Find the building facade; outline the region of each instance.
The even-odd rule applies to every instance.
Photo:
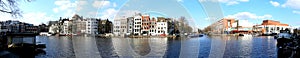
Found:
[[[157,27],[156,31],[157,29],[156,35],[160,35],[164,34],[168,35],[168,25],[166,19],[163,17],[157,17]]]
[[[59,29],[60,26],[57,24],[51,24],[53,25],[49,26],[49,33],[54,34],[56,34],[60,32]]]
[[[114,21],[113,26],[114,24],[113,29],[113,34],[116,36],[120,36],[120,25],[121,27],[120,23],[121,25],[121,20],[119,19],[114,19]]]
[[[72,21],[66,20],[64,20],[62,26],[61,24],[62,31],[59,33],[65,35],[72,34],[72,28],[71,27]]]
[[[156,18],[152,17],[154,18],[151,18],[149,24],[150,25],[149,28],[150,26],[149,35],[154,36],[156,35],[156,26],[157,26],[156,22]]]
[[[278,33],[281,31],[279,30],[291,29],[291,27],[287,24],[280,23],[279,21],[269,20],[264,20],[262,24],[260,25],[256,25],[253,27],[257,30],[256,31],[262,32],[260,33],[267,34]]]
[[[125,36],[127,33],[127,29],[128,31],[127,26],[128,25],[127,22],[128,22],[127,19],[128,18],[122,17],[124,18],[120,19],[120,34],[121,36]]]
[[[207,27],[206,30],[206,31],[210,31],[212,33],[221,34],[228,33],[234,29],[236,28],[234,27],[233,26],[236,21],[234,18],[224,18],[220,20],[216,22],[215,22]]]
[[[98,32],[99,34],[112,33],[113,27],[113,23],[107,19],[105,20],[99,20],[98,27],[99,25],[98,30]]]
[[[114,31],[114,34],[117,36],[125,36],[127,33],[128,28],[127,30],[128,23],[127,19],[128,21],[128,19],[124,17],[120,18],[118,18],[114,20],[114,29],[113,27]]]
[[[81,18],[80,16],[76,14],[72,17],[71,21],[72,21],[71,27],[72,25],[72,33],[75,34],[85,34],[86,32],[85,33],[86,29],[86,21],[88,20],[84,20],[82,16]]]
[[[133,35],[133,32],[134,28],[133,30],[134,26],[134,17],[128,17],[127,20],[127,34],[129,35]]]
[[[99,19],[91,18],[87,18],[83,21],[87,21],[85,22],[86,24],[85,23],[86,27],[86,28],[84,33],[89,34],[98,34],[98,23]]]
[[[17,33],[39,33],[40,31],[39,30],[39,26],[35,26],[32,24],[22,22],[13,20],[10,20],[6,21],[2,21],[0,25],[0,28],[1,32]]]
[[[133,31],[134,35],[141,35],[142,23],[142,19],[141,14],[136,14],[134,18],[134,25],[133,29],[135,29]]]
[[[142,25],[141,33],[144,35],[149,35],[150,27],[150,16],[146,14],[141,16],[142,18],[142,24],[141,27]]]

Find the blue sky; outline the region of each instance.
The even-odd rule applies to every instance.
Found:
[[[269,19],[278,21],[289,24],[290,26],[294,26],[300,27],[300,0],[36,0],[31,2],[22,2],[24,1],[19,2],[20,8],[23,12],[23,18],[11,18],[9,14],[0,13],[1,21],[8,20],[19,20],[25,22],[36,24],[46,23],[49,21],[57,20],[61,17],[66,18],[72,17],[74,14],[78,14],[87,18],[91,17],[102,18],[113,20],[116,16],[116,18],[123,16],[132,16],[135,12],[148,13],[153,16],[166,16],[172,18],[179,18],[180,16],[184,16],[189,20],[190,24],[201,29],[207,26],[217,20],[213,20],[209,15],[212,14],[221,15],[221,17],[226,17],[235,18],[240,20],[244,20],[242,24],[247,25],[261,24],[263,20]],[[219,6],[219,8],[212,8],[216,10],[206,10],[208,6],[212,6],[212,7]],[[213,6],[208,4],[204,3],[209,1],[213,1],[213,3],[218,4]],[[222,12],[213,12],[219,10]]]

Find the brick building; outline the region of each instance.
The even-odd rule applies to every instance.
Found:
[[[288,29],[292,28],[287,24],[281,23],[279,21],[269,20],[264,20],[262,24],[260,25],[255,25],[254,28],[256,32],[260,32],[264,34],[270,34],[275,33],[279,33],[280,30]]]

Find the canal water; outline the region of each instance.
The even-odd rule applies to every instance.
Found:
[[[52,36],[49,37],[45,36],[37,36],[38,41],[45,43],[47,47],[44,52],[39,54],[34,57],[39,58],[147,58],[145,57],[154,58],[179,58],[177,57],[184,58],[277,58],[276,40],[271,37],[264,36],[254,37],[247,36],[243,37],[229,36],[208,36],[192,38],[100,38],[96,37],[74,36],[62,36],[58,37]]]

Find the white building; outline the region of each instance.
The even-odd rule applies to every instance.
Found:
[[[124,36],[127,32],[128,28],[127,30],[127,18],[123,17],[122,18],[118,18],[114,20],[114,28],[112,29],[114,29],[113,33],[117,36]]]
[[[120,35],[122,36],[126,35],[127,31],[127,18],[123,17],[124,18],[120,19]]]
[[[256,26],[256,27],[264,29],[264,32],[262,33],[266,34],[279,33],[280,33],[280,29],[281,30],[289,29],[289,31],[291,27],[290,26],[286,26],[274,25],[260,25]],[[291,31],[292,31],[292,30],[291,29]]]
[[[168,35],[168,31],[167,33],[168,30],[167,25],[168,27],[167,22],[157,22],[157,27],[156,31],[157,29],[156,35],[164,34]]]
[[[120,19],[114,19],[113,28],[113,34],[116,36],[120,36],[120,25],[121,27],[120,23],[121,25]]]
[[[134,35],[141,35],[141,28],[142,22],[141,18],[142,20],[141,15],[136,15],[134,18],[134,25],[133,29],[135,29],[133,31]]]
[[[66,21],[64,21],[61,27],[62,29],[61,34],[72,34],[71,27],[72,22],[68,20]]]
[[[52,34],[59,32],[59,28],[58,24],[52,24],[49,28],[49,33],[53,33]]]
[[[85,32],[86,30],[86,20],[84,20],[82,16],[81,18],[80,16],[76,14],[76,15],[73,16],[71,20],[73,24],[71,25],[72,27],[72,33],[77,34],[83,34],[87,32]]]
[[[264,20],[262,24],[261,25],[257,25],[256,24],[255,29],[259,29],[257,30],[260,31],[264,34],[269,34],[278,33],[281,31],[279,30],[283,30],[287,29],[291,30],[292,33],[291,27],[287,24],[280,23],[279,21],[268,20]]]
[[[164,34],[168,35],[168,27],[166,19],[162,17],[158,17],[157,20],[157,22],[156,29],[157,27],[156,31],[156,35],[159,35]]]
[[[92,18],[89,18],[85,19],[86,23],[85,21],[86,25],[85,23],[86,27],[85,33],[88,34],[98,34],[98,22],[99,20]]]

